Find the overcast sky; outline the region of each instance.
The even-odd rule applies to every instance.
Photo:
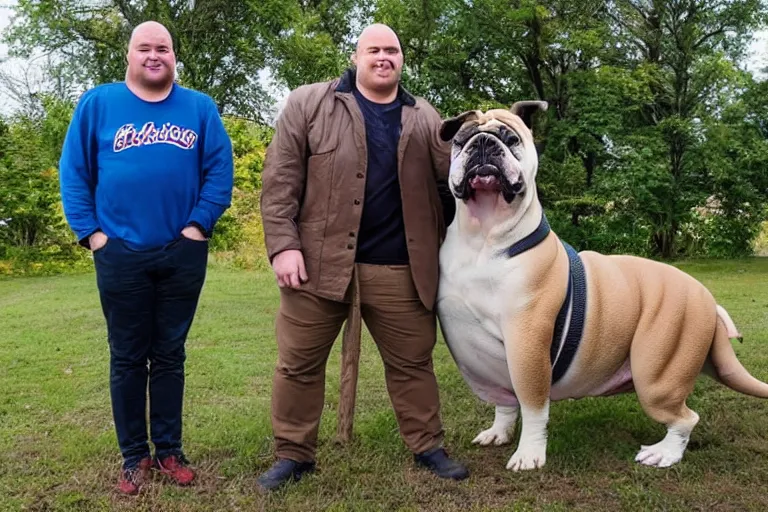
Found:
[[[747,62],[747,66],[749,70],[756,72],[762,68],[768,66],[768,58],[762,54],[766,53],[768,42],[768,31],[759,32],[751,48],[752,57]],[[24,70],[30,67],[30,63],[16,59],[7,59],[7,49],[6,45],[0,44],[0,71],[10,73],[15,76],[23,75]],[[16,3],[17,0],[0,0],[0,33],[10,24],[10,18],[13,12],[12,8]],[[0,114],[6,114],[10,112],[14,106],[11,100],[0,90]]]

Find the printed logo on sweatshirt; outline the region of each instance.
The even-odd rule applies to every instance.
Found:
[[[198,137],[197,133],[191,129],[180,127],[171,123],[164,123],[159,130],[154,123],[150,121],[144,124],[138,132],[133,124],[126,124],[120,127],[114,137],[113,152],[119,152],[134,147],[157,144],[171,144],[182,149],[192,149]]]

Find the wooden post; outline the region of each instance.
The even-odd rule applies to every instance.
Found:
[[[353,273],[353,287],[352,302],[344,330],[342,341],[340,391],[337,426],[337,441],[341,443],[348,443],[352,437],[357,385],[359,370],[359,364],[361,339],[361,317],[359,297],[359,285],[356,269]]]

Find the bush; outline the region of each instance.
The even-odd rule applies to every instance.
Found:
[[[44,96],[41,102],[42,110],[16,116],[0,130],[0,275],[18,274],[35,275],[61,273],[86,270],[92,267],[90,253],[74,243],[71,232],[65,221],[59,191],[57,166],[61,148],[73,108],[73,103]]]
[[[269,265],[264,244],[264,235],[259,206],[260,191],[245,192],[235,189],[233,203],[225,221],[228,227],[225,234],[214,235],[212,242],[212,262],[241,269],[267,269]],[[216,240],[217,236],[226,239],[226,243]]]
[[[578,250],[589,250],[607,254],[629,254],[647,257],[651,256],[649,241],[651,234],[651,227],[643,224],[631,215],[615,212],[608,212],[598,215],[580,216],[578,225],[572,224],[570,211],[564,211],[560,209],[554,209],[547,213],[550,224],[561,240],[565,241]]]
[[[85,271],[93,269],[90,252],[78,246],[64,216],[60,198],[57,166],[61,148],[71,114],[71,105],[49,101],[40,117],[20,116],[0,129],[0,275],[35,275]],[[240,118],[225,117],[224,122],[233,144],[235,171],[232,205],[218,222],[211,241],[212,261],[243,268],[263,268],[267,266],[259,208],[259,193],[261,186],[261,173],[267,146],[271,136],[271,129]]]
[[[0,248],[40,248],[64,243],[70,235],[62,214],[58,182],[57,166],[63,140],[72,111],[72,104],[65,102],[46,99],[43,103],[45,112],[18,116],[0,133],[0,222]]]
[[[768,221],[764,221],[761,225],[760,231],[753,244],[753,251],[755,255],[760,256],[768,256]]]
[[[32,276],[87,272],[93,269],[91,253],[83,248],[70,243],[68,244],[53,244],[43,247],[14,247],[6,248],[3,256],[0,260],[0,275],[4,276],[17,275],[27,275]]]
[[[215,262],[247,269],[268,268],[259,205],[261,182],[261,174],[267,147],[272,133],[269,129],[239,118],[225,118],[225,125],[233,143],[235,170],[235,186],[233,192],[232,204],[219,221],[211,240],[212,258]]]
[[[687,257],[724,258],[737,258],[753,255],[757,246],[765,215],[747,203],[735,207],[711,197],[704,206],[693,208],[691,221],[681,227],[681,245],[683,249],[682,254]]]

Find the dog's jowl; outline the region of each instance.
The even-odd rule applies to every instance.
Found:
[[[666,436],[655,445],[641,447],[635,459],[645,465],[667,467],[680,461],[699,416],[685,405],[699,374],[706,373],[735,391],[768,399],[768,385],[752,377],[737,359],[729,339],[740,336],[731,318],[701,283],[671,265],[627,255],[604,255],[589,251],[578,253],[550,229],[535,190],[538,158],[530,128],[533,113],[548,108],[543,101],[518,102],[509,110],[471,111],[443,122],[441,137],[453,143],[449,184],[458,208],[440,253],[440,279],[437,310],[446,342],[463,377],[477,396],[496,406],[494,423],[473,440],[482,445],[507,443],[519,413],[523,421],[519,445],[506,466],[512,470],[531,469],[545,465],[550,401],[634,391],[648,416],[667,426]]]

